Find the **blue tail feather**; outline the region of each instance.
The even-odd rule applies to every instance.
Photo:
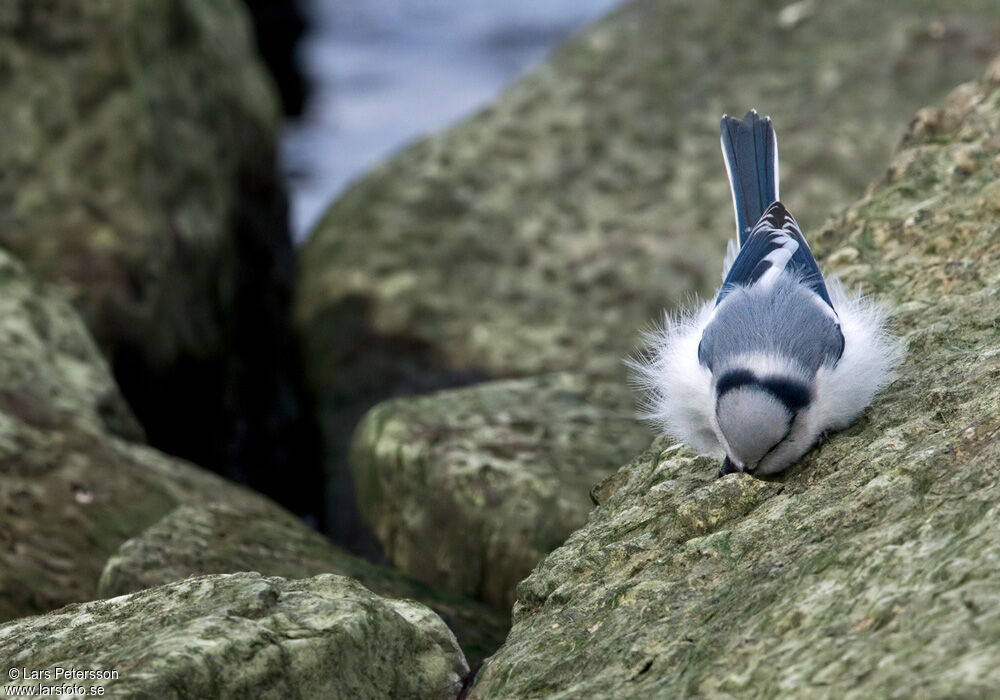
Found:
[[[750,110],[742,120],[724,115],[720,125],[722,149],[726,164],[733,196],[739,242],[742,247],[748,235],[770,204],[779,199],[779,176],[776,137],[769,117],[760,118],[755,110]]]

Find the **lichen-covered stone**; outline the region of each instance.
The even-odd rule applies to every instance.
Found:
[[[82,314],[153,445],[266,489],[269,474],[298,470],[301,484],[310,461],[299,457],[310,442],[297,432],[302,418],[294,366],[298,354],[288,324],[293,256],[274,159],[278,112],[272,88],[255,56],[244,10],[238,0],[88,0],[84,2],[9,2],[0,7],[0,114],[4,114],[0,146],[0,244],[20,259],[35,277],[57,284]],[[318,481],[298,493],[318,502]],[[288,502],[295,494],[274,494]]]
[[[343,331],[431,343],[439,364],[502,374],[614,364],[635,338],[635,329],[695,288],[706,292],[718,284],[718,261],[733,228],[730,198],[716,138],[719,115],[755,106],[774,117],[779,129],[785,199],[806,228],[813,228],[837,207],[847,205],[882,168],[914,110],[981,72],[1000,30],[1000,21],[993,1],[810,3],[792,27],[782,23],[780,4],[763,0],[739,4],[643,0],[630,3],[561,48],[551,59],[471,120],[411,147],[362,180],[333,205],[304,248],[297,312],[309,336],[320,339],[334,319],[351,318],[356,325]],[[311,368],[320,382],[335,382],[354,345],[349,334],[337,347],[325,341],[311,347]]]
[[[286,578],[304,578],[323,573],[330,573],[352,577],[380,596],[420,600],[439,614],[454,632],[467,658],[474,663],[493,653],[502,642],[507,629],[507,617],[460,596],[443,594],[392,569],[365,561],[332,544],[328,540],[273,504],[263,503],[249,506],[216,503],[179,507],[141,534],[125,542],[108,561],[100,580],[98,596],[109,597],[124,594],[197,575],[249,571]]]
[[[598,489],[602,503],[587,523],[519,585],[514,627],[505,644],[481,672],[470,697],[668,697],[687,696],[976,697],[992,695],[1000,684],[1000,447],[1000,225],[997,200],[1000,184],[1000,61],[996,61],[982,81],[957,87],[940,108],[922,109],[886,173],[861,200],[824,230],[808,236],[821,263],[842,256],[827,269],[894,306],[894,323],[906,341],[907,358],[896,381],[880,395],[858,423],[814,450],[783,476],[768,482],[737,474],[715,480],[713,463],[660,440]]]
[[[6,417],[4,424],[17,422],[42,428],[69,421],[100,431],[108,431],[129,439],[142,440],[144,435],[111,377],[106,364],[79,316],[59,295],[32,279],[19,262],[0,248],[0,395],[0,412]]]
[[[21,265],[0,249],[0,620],[47,610],[69,603],[93,598],[104,561],[126,539],[140,532],[180,503],[220,500],[246,505],[264,501],[260,497],[193,466],[131,441],[142,438],[142,432],[116,387],[105,362],[76,311],[58,295],[32,280]]]
[[[453,635],[433,612],[415,601],[383,599],[349,578],[329,574],[296,581],[250,573],[197,577],[105,601],[73,605],[45,615],[17,620],[0,627],[0,657],[6,686],[9,667],[51,673],[51,681],[21,680],[13,685],[54,687],[66,682],[56,678],[56,669],[117,671],[117,678],[75,682],[81,686],[103,686],[107,697],[178,698],[220,697],[370,699],[399,698],[450,700],[456,696],[468,667]]]
[[[632,418],[632,400],[622,387],[581,375],[563,373],[518,380],[486,383],[469,388],[382,403],[367,414],[356,434],[352,455],[360,507],[387,557],[401,570],[433,585],[480,599],[506,611],[513,601],[515,585],[530,572],[536,563],[584,522],[592,506],[589,489],[618,467],[622,459],[648,445],[649,433]]]
[[[305,336],[307,368],[321,403],[322,426],[329,443],[328,469],[343,494],[351,491],[343,458],[350,429],[376,397],[390,397],[486,378],[507,378],[553,370],[615,372],[637,338],[637,330],[695,290],[708,294],[719,282],[719,263],[735,224],[717,136],[720,115],[758,107],[778,124],[784,199],[808,231],[859,196],[884,165],[915,109],[944,95],[956,83],[976,77],[995,49],[1000,23],[995,0],[961,0],[800,2],[700,0],[640,0],[628,3],[556,51],[553,57],[468,121],[413,145],[367,176],[333,204],[304,247],[295,314]],[[340,501],[337,511],[348,514],[353,504]]]

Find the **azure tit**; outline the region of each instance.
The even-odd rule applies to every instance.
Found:
[[[770,120],[750,111],[742,120],[724,116],[721,123],[721,142],[735,208],[737,239],[730,242],[723,266],[723,283],[713,300],[692,311],[667,317],[663,326],[645,334],[646,349],[628,361],[634,382],[643,395],[642,417],[663,432],[688,444],[697,451],[724,459],[718,476],[739,471],[757,475],[777,473],[794,463],[826,432],[842,429],[852,423],[890,378],[902,355],[898,342],[885,330],[883,308],[859,295],[848,296],[835,278],[826,283],[796,222],[779,200],[778,143]]]

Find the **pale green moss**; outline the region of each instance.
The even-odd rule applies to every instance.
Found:
[[[124,540],[140,532],[180,503],[222,500],[235,504],[264,503],[263,499],[195,467],[116,436],[138,438],[143,435],[113,381],[107,366],[78,315],[65,300],[31,279],[21,265],[0,250],[0,530],[13,546],[0,548],[0,570],[4,575],[0,593],[0,620],[48,610],[64,604],[94,598],[103,562]]]
[[[247,571],[287,578],[304,578],[323,573],[333,573],[353,578],[383,597],[419,599],[442,617],[456,635],[467,657],[474,663],[494,652],[503,640],[507,629],[507,617],[460,596],[442,594],[387,567],[375,565],[342,550],[277,506],[264,502],[250,506],[238,506],[222,503],[180,507],[139,535],[125,542],[109,560],[102,574],[97,594],[101,597],[111,597],[198,575]]]
[[[0,666],[6,679],[9,667],[48,671],[54,676],[40,685],[57,687],[64,682],[55,677],[55,668],[115,670],[119,678],[81,683],[106,688],[106,697],[177,698],[217,697],[370,699],[397,698],[443,700],[455,698],[468,667],[453,635],[431,610],[413,601],[382,599],[351,579],[329,574],[296,581],[242,573],[193,578],[113,599],[70,606],[45,615],[26,618],[0,626]],[[22,679],[18,684],[37,687],[40,682]]]
[[[623,454],[633,453],[649,443],[648,432],[632,419],[632,400],[623,386],[581,375],[567,373],[481,384],[470,388],[387,402],[370,411],[360,425],[354,440],[353,457],[359,504],[388,558],[401,570],[430,584],[483,600],[506,612],[513,600],[515,586],[541,558],[585,522],[592,505],[590,488],[617,467]]]

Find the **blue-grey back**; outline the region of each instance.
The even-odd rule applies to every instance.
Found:
[[[793,274],[783,272],[771,284],[733,287],[720,302],[711,321],[705,328],[698,351],[699,361],[713,372],[728,365],[727,361],[739,355],[755,354],[777,355],[795,360],[807,373],[814,374],[823,365],[834,365],[842,354],[844,341],[838,324],[834,316],[812,289]]]

